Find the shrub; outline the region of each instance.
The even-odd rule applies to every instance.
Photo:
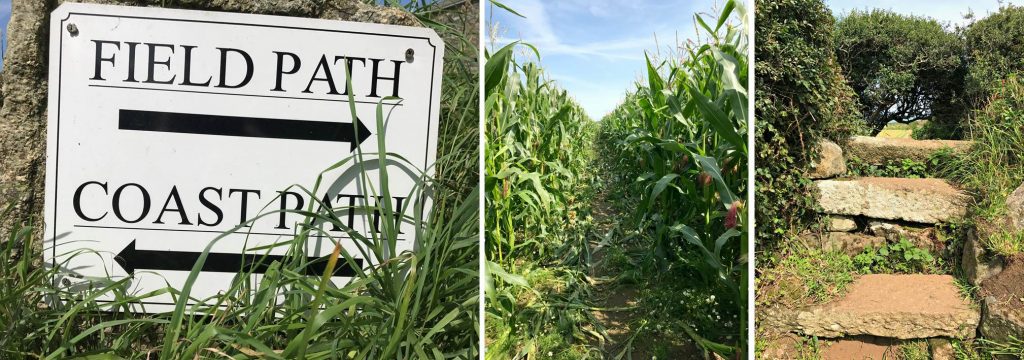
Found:
[[[809,182],[804,173],[816,155],[812,150],[817,140],[826,138],[842,142],[863,128],[852,90],[846,83],[834,58],[832,33],[834,20],[821,0],[756,1],[756,23],[755,76],[757,96],[755,101],[757,182],[756,197],[758,233],[757,237],[762,246],[778,242],[789,232],[811,222],[816,216]]]
[[[1024,71],[1024,21],[1024,7],[1008,5],[1000,8],[998,12],[975,22],[966,28],[964,35],[966,41],[969,69],[966,80],[966,101],[975,109],[982,108],[996,87],[1010,74]]]
[[[960,97],[967,66],[963,60],[963,43],[960,37],[932,19],[898,14],[887,10],[872,10],[868,12],[854,10],[835,25],[835,53],[848,83],[857,95],[861,113],[874,135],[878,133],[890,122],[908,123],[919,119],[930,119],[933,126],[939,124],[957,127],[965,113]]]

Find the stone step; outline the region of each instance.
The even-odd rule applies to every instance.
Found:
[[[825,213],[837,215],[862,216],[878,219],[898,220],[931,224],[949,221],[964,216],[970,197],[943,179],[916,179],[864,177],[854,179],[820,180],[815,182],[819,190],[819,204]]]
[[[975,337],[981,316],[980,310],[960,293],[953,277],[946,275],[926,275],[922,274],[904,275],[875,274],[862,276],[849,286],[845,295],[828,303],[796,312],[789,320],[795,331],[804,335],[828,338],[863,335],[900,339],[920,339],[936,337],[945,337],[966,339]]]
[[[902,352],[900,341],[895,339],[866,336],[861,336],[857,337],[845,338],[830,342],[826,342],[821,348],[820,356],[821,360],[870,360],[897,359],[901,358]]]
[[[948,340],[941,338],[932,338],[925,342],[912,342],[893,339],[869,336],[859,336],[829,341],[825,341],[821,347],[820,360],[868,360],[901,359],[906,358],[904,352],[906,348],[913,348],[917,354],[930,354],[930,360],[956,360],[952,346]]]
[[[883,164],[904,159],[914,160],[923,162],[927,160],[932,153],[944,148],[949,148],[956,152],[963,152],[969,149],[973,142],[969,141],[939,140],[921,140],[858,136],[854,136],[847,145],[846,153],[847,160],[855,157],[869,164]]]

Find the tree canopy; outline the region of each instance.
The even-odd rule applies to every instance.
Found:
[[[863,117],[876,135],[890,122],[907,123],[923,119],[941,122],[959,123],[965,111],[961,101],[966,70],[963,41],[955,32],[947,30],[934,19],[899,14],[885,10],[855,11],[837,21],[835,33],[835,55],[849,85],[857,94],[859,107]]]

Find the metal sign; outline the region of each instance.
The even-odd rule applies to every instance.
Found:
[[[250,220],[274,210],[305,209],[316,200],[291,185],[311,187],[319,174],[355,152],[376,153],[381,134],[387,151],[401,156],[423,171],[430,169],[435,158],[443,48],[443,43],[432,29],[258,15],[64,3],[51,16],[45,218],[47,243],[45,262],[62,270],[67,279],[130,278],[130,292],[141,294],[170,286],[180,289],[200,254],[214,238],[240,225],[244,226],[214,244],[191,293],[199,300],[223,291],[241,269],[253,273],[254,281],[286,250],[252,251],[248,249],[290,239],[304,218],[294,213],[278,213]],[[410,215],[408,195],[416,184],[416,172],[392,171],[388,184],[356,182],[362,172],[350,164],[324,173],[325,186],[312,196],[333,206],[372,205],[377,199],[367,187],[390,186],[392,206]],[[336,239],[355,257],[361,256],[345,229],[323,224],[327,236],[309,241],[311,261],[331,253]],[[380,215],[350,210],[336,215],[355,231],[368,236],[380,226]],[[135,309],[153,312],[174,308],[170,294],[148,298]],[[413,231],[402,222],[397,251],[413,249]],[[331,279],[341,285],[355,269],[342,266]],[[386,116],[385,127],[377,129],[378,103]],[[356,116],[351,115],[346,81],[350,81]],[[306,269],[312,275],[324,273],[322,262]],[[364,179],[377,180],[377,171],[369,168]],[[358,259],[363,267],[372,266],[373,259]]]

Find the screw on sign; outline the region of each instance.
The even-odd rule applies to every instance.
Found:
[[[58,282],[72,288],[89,278],[131,279],[131,292],[141,294],[172,286],[180,289],[209,245],[209,249],[190,293],[194,300],[218,294],[242,271],[257,281],[274,261],[283,261],[287,249],[267,245],[293,240],[305,218],[299,210],[337,209],[331,215],[337,222],[317,224],[321,236],[308,239],[305,274],[322,276],[336,240],[355,260],[339,262],[330,280],[342,285],[361,268],[414,247],[416,233],[408,222],[361,209],[378,206],[409,215],[412,203],[429,208],[429,198],[410,198],[418,184],[417,171],[391,171],[386,184],[380,184],[377,167],[351,161],[337,166],[342,159],[384,148],[421,172],[431,168],[435,160],[443,45],[432,29],[258,15],[64,3],[51,16],[46,198],[46,262],[64,271]],[[371,237],[393,226],[399,235],[392,253],[363,257],[352,237]],[[175,300],[168,294],[144,299],[135,310],[170,311]],[[312,185],[322,173],[325,186],[309,193],[293,185]],[[378,129],[378,106],[387,117]],[[379,196],[383,186],[396,196]]]

